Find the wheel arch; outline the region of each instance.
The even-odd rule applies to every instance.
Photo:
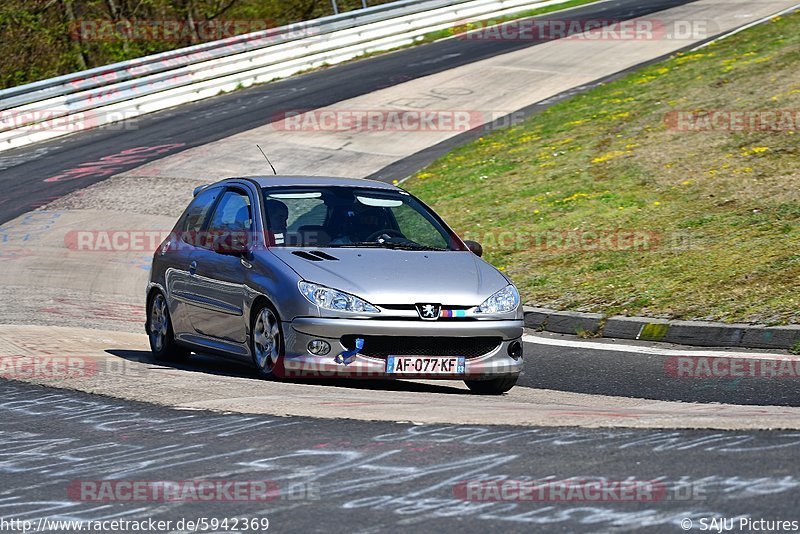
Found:
[[[280,334],[279,359],[273,371],[275,378],[282,378],[285,374],[284,359],[286,348],[285,332],[280,313],[271,299],[265,295],[259,293],[253,300],[249,311],[249,315],[247,339],[247,347],[255,363],[255,352],[253,334],[257,318],[257,314],[265,307],[270,309],[275,316]]]
[[[249,309],[248,328],[248,336],[252,335],[252,330],[259,310],[264,306],[270,307],[275,315],[279,322],[282,320],[278,309],[270,298],[263,294],[259,293],[253,300]]]
[[[150,283],[146,291],[145,315],[146,319],[145,326],[145,330],[148,335],[150,334],[150,315],[151,317],[150,309],[154,298],[157,293],[161,293],[165,299],[167,298],[166,293],[164,289],[160,284]]]

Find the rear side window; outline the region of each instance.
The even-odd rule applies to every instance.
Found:
[[[196,243],[196,237],[201,230],[222,189],[221,187],[215,187],[200,192],[191,203],[187,209],[181,225],[179,229],[182,239],[186,242],[192,244]]]

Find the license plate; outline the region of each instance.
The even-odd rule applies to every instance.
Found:
[[[413,356],[388,356],[386,370],[387,374],[419,374],[434,375],[439,374],[444,375],[465,374],[465,357],[435,357]]]

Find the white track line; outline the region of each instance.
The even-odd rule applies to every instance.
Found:
[[[728,358],[739,358],[769,360],[781,360],[800,361],[800,356],[784,354],[764,353],[752,353],[706,350],[678,350],[655,347],[593,342],[589,341],[580,341],[554,338],[525,334],[522,338],[524,342],[535,344],[617,352],[647,354],[665,356],[682,356]]]

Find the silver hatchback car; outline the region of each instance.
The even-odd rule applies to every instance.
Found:
[[[274,176],[227,179],[195,190],[195,196],[168,237],[155,253],[147,293],[147,330],[153,354],[159,358],[183,358],[193,351],[217,354],[251,361],[264,378],[338,377],[460,379],[475,393],[499,394],[512,389],[522,368],[523,313],[517,289],[502,273],[480,258],[480,244],[462,241],[430,208],[406,191],[388,184],[369,180],[319,177]]]

